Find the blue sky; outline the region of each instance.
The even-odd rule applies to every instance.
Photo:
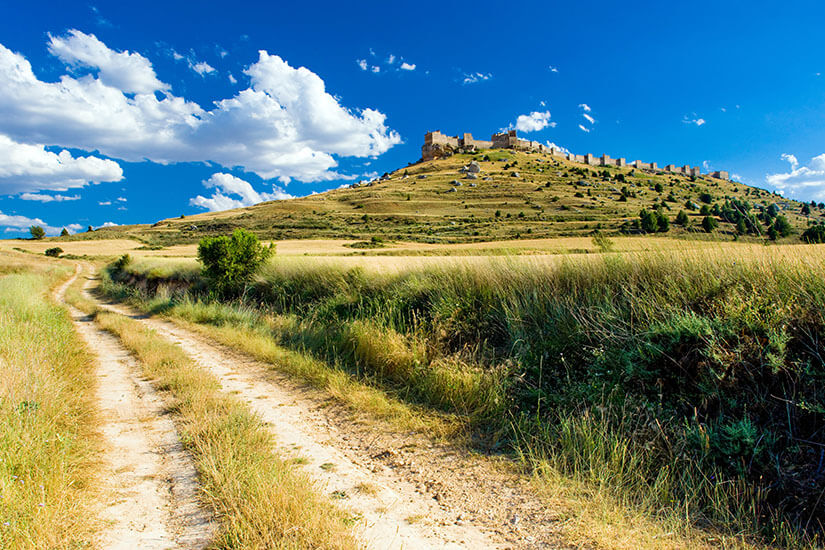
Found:
[[[467,131],[482,139],[505,127],[518,127],[530,139],[558,144],[572,151],[728,170],[742,181],[804,200],[825,201],[825,5],[812,1],[770,2],[624,2],[416,3],[224,3],[144,2],[48,3],[32,1],[5,7],[0,23],[0,236],[23,236],[34,222],[52,231],[141,222],[320,191],[395,169],[418,159],[424,132],[439,129],[452,135]]]

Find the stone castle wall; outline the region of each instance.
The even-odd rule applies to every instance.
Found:
[[[461,136],[448,136],[438,131],[429,132],[425,134],[425,141],[422,147],[422,160],[427,161],[448,154],[457,149],[474,150],[500,148],[542,152],[548,152],[553,156],[563,158],[569,161],[595,166],[615,166],[622,167],[629,166],[639,170],[656,171],[660,170],[656,162],[648,163],[638,160],[628,163],[625,158],[614,159],[605,154],[598,157],[592,154],[578,155],[571,153],[566,153],[554,148],[549,148],[538,142],[519,138],[515,129],[493,134],[490,141],[480,140],[475,140],[470,133],[465,133]],[[699,168],[686,165],[680,167],[670,164],[663,167],[665,172],[697,177],[702,174]],[[719,179],[730,180],[728,171],[715,171],[706,175]]]

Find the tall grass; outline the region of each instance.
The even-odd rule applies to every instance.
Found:
[[[90,357],[74,329],[66,311],[50,302],[48,295],[49,287],[69,275],[69,269],[55,265],[48,267],[30,262],[17,262],[14,258],[4,254],[2,271],[14,273],[0,276],[0,548],[82,548],[91,544],[97,526],[92,508],[97,492],[93,482],[99,442],[95,429],[96,418],[92,399],[95,385]]]
[[[538,469],[549,467],[580,480],[610,488],[627,501],[654,514],[682,517],[685,523],[718,528],[732,535],[761,537],[785,545],[805,546],[821,536],[825,514],[825,343],[825,256],[821,247],[796,246],[592,256],[542,265],[519,259],[387,273],[288,262],[271,264],[242,298],[232,304],[211,301],[190,271],[192,285],[168,287],[163,278],[151,279],[136,271],[112,274],[122,290],[137,282],[156,299],[155,307],[197,322],[220,326],[262,326],[278,344],[346,365],[350,372],[403,394],[411,401],[467,417],[483,433],[500,435]]]

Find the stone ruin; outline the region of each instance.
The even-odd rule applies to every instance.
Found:
[[[702,175],[699,167],[686,165],[680,167],[670,164],[660,170],[655,162],[648,163],[638,160],[628,163],[625,158],[612,158],[605,154],[598,156],[590,154],[578,155],[547,146],[535,141],[531,141],[519,138],[515,130],[492,134],[490,141],[474,139],[471,133],[465,133],[460,136],[448,136],[439,131],[426,132],[422,152],[422,162],[450,156],[456,153],[474,152],[485,149],[508,149],[546,153],[573,162],[594,166],[606,166],[631,167],[636,169],[655,172],[660,171],[688,176],[698,177]],[[711,177],[726,180],[730,180],[729,172],[720,170],[704,174]]]

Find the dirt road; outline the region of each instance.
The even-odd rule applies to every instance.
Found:
[[[72,306],[67,305],[75,326],[93,354],[97,357],[97,404],[100,415],[104,445],[102,479],[104,500],[99,509],[105,525],[99,547],[110,549],[136,549],[203,548],[209,543],[214,527],[209,514],[199,506],[197,498],[197,477],[192,461],[183,448],[165,405],[150,383],[142,377],[139,367],[117,338],[98,328],[90,318]],[[79,268],[73,277],[57,289],[55,297],[59,303],[65,303],[65,291],[81,273]]]
[[[97,300],[100,307],[132,317],[177,344],[198,363],[221,381],[224,390],[242,398],[272,428],[281,456],[294,458],[316,482],[318,487],[362,519],[359,523],[360,536],[369,549],[422,548],[567,548],[560,542],[558,518],[530,491],[528,482],[499,460],[472,455],[465,450],[438,444],[419,434],[399,434],[379,427],[333,404],[320,392],[297,384],[276,373],[273,368],[206,339],[171,322],[142,315],[123,305],[100,301],[87,289],[88,298]]]

